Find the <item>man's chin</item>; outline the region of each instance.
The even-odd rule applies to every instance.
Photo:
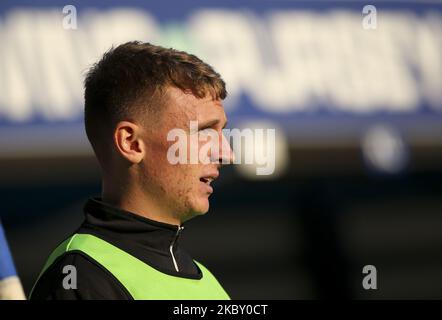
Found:
[[[204,198],[206,199],[199,199],[199,201],[197,201],[193,207],[193,211],[196,216],[199,215],[203,215],[207,213],[209,209],[209,202],[208,198]]]
[[[209,209],[209,201],[207,197],[204,199],[198,198],[194,198],[192,202],[187,203],[187,210],[183,211],[181,215],[181,221],[184,222],[188,221],[195,217],[200,216],[201,216],[207,213]]]
[[[183,223],[192,219],[196,217],[201,216],[207,213],[209,208],[208,204],[207,206],[193,206],[191,210],[188,211],[188,213],[181,217]]]
[[[196,210],[196,215],[202,215],[206,214],[209,210],[209,205],[205,206],[205,207],[198,210]]]

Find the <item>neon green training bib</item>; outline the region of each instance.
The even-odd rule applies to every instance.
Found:
[[[76,250],[82,252],[94,260],[110,272],[127,290],[135,300],[229,300],[230,298],[223,288],[209,270],[195,260],[202,273],[202,278],[198,280],[185,278],[166,274],[157,270],[133,256],[109,243],[95,236],[88,234],[76,234],[66,240],[57,247],[50,256],[43,269],[42,274],[58,257],[67,252]]]

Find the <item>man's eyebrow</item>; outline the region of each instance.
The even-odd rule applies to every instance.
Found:
[[[199,129],[204,128],[208,128],[213,126],[221,122],[220,121],[219,119],[213,119],[208,121],[199,123]],[[227,120],[226,120],[222,128],[223,129],[225,128],[227,124]]]

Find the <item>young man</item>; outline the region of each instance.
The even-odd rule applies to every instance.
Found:
[[[55,249],[49,258],[31,293],[31,299],[228,299],[229,297],[213,275],[202,265],[192,259],[179,245],[180,232],[185,221],[207,212],[209,208],[209,197],[213,191],[210,183],[218,177],[221,163],[231,163],[233,155],[230,147],[222,148],[226,143],[222,130],[227,121],[222,102],[226,95],[225,83],[213,69],[194,55],[145,43],[129,42],[110,50],[90,69],[85,81],[85,121],[86,133],[98,160],[102,173],[102,197],[88,200],[85,206],[85,220],[78,230]],[[217,149],[209,148],[205,154],[211,161],[170,163],[170,148],[177,141],[170,141],[168,135],[172,130],[183,129],[188,143],[183,158],[188,161],[191,154],[200,154],[204,144],[200,139],[192,139],[209,128],[218,134]],[[192,128],[191,121],[197,121],[197,128]]]

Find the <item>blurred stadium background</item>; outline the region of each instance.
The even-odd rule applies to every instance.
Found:
[[[82,120],[82,82],[84,71],[111,45],[135,39],[173,47],[195,53],[214,65],[226,80],[230,94],[225,105],[231,127],[277,127],[277,159],[275,175],[257,177],[248,166],[230,166],[217,183],[209,214],[190,222],[182,239],[190,252],[214,271],[235,299],[304,299],[327,298],[384,299],[442,298],[442,3],[435,1],[272,1],[268,0],[180,1],[16,1],[0,1],[0,213],[19,276],[27,294],[51,249],[82,221],[82,205],[88,197],[100,194],[100,181],[98,167],[85,137]],[[364,265],[375,265],[378,277],[378,290],[363,290]],[[362,12],[365,5],[374,5],[377,16],[364,21],[369,16]]]

